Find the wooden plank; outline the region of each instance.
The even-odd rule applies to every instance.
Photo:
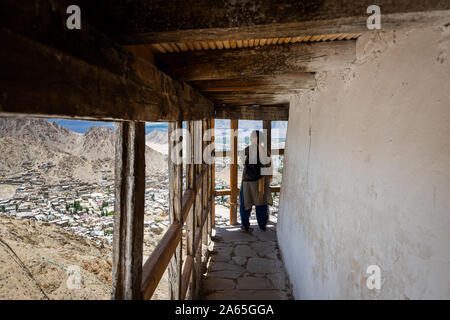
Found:
[[[211,167],[211,194],[213,194],[215,190],[215,158]],[[211,208],[212,214],[211,212],[212,218],[211,216],[212,222],[212,227],[215,227],[215,200],[214,195],[211,201],[212,203]],[[213,131],[212,134],[212,143],[214,147],[215,145],[215,119],[211,119],[211,127]],[[215,146],[214,148],[214,155],[215,153]]]
[[[202,188],[201,193],[202,191],[202,220],[205,219],[206,223],[205,227],[202,227],[202,245],[206,247],[208,243],[208,226],[207,224],[209,220],[208,217],[209,212],[205,212],[208,206],[209,190],[208,180],[209,176],[209,171],[206,169],[203,175],[202,182]],[[207,149],[208,142],[204,140],[204,136],[208,129],[208,120],[202,120],[202,132],[201,136],[202,140],[202,152]],[[203,255],[202,258],[203,261]]]
[[[142,59],[118,45],[83,21],[82,30],[73,31],[63,27],[61,22],[66,20],[65,8],[61,3],[49,0],[41,0],[37,6],[33,1],[18,2],[11,0],[4,0],[0,12],[2,27],[0,31],[2,42],[0,57],[3,66],[0,70],[0,89],[3,93],[0,99],[0,113],[7,115],[25,114],[36,116],[56,116],[66,118],[76,117],[86,119],[156,121],[160,120],[199,119],[207,118],[212,115],[213,107],[210,101],[184,83],[174,80],[159,70],[147,59]]]
[[[187,47],[186,43],[178,42],[180,43],[176,43],[176,44],[180,49],[180,50],[184,52],[189,50],[188,45]]]
[[[154,56],[152,48],[152,45],[146,44],[142,44],[140,45],[129,45],[123,46],[125,49],[133,53],[135,56],[145,60],[153,64],[155,63]]]
[[[202,50],[202,46],[200,42],[198,41],[196,42],[193,43],[193,44],[196,50]]]
[[[215,157],[229,157],[231,153],[228,151],[216,151],[215,153]]]
[[[194,210],[195,222],[194,245],[194,260],[191,290],[191,299],[197,299],[198,291],[200,286],[201,272],[201,261],[202,259],[201,250],[197,250],[198,246],[195,242],[195,238],[197,234],[201,234],[203,230],[201,224],[203,220],[203,195],[204,197],[203,190],[203,175],[201,179],[196,181],[198,190],[196,194]],[[203,167],[202,162],[203,147],[202,134],[202,121],[196,120],[194,123],[194,149],[195,157],[194,170],[198,176],[202,171]]]
[[[188,188],[192,190],[192,205],[188,215],[186,227],[187,253],[188,256],[194,257],[195,247],[195,243],[196,219],[195,215],[196,209],[197,188],[198,184],[196,180],[196,175],[194,162],[195,158],[195,121],[189,121],[186,127],[189,134],[189,139],[186,144],[187,152],[186,176]],[[195,295],[196,288],[193,280],[189,286],[186,290],[186,293],[189,289],[189,294],[191,298]],[[193,277],[192,272],[190,277]]]
[[[349,67],[355,59],[356,51],[355,40],[343,41],[324,42],[314,43],[297,43],[287,46],[268,46],[243,48],[239,50],[222,50],[210,52],[200,51],[159,55],[155,57],[157,66],[162,70],[173,77],[183,81],[237,79],[253,78],[257,76],[268,76],[289,73],[326,71]]]
[[[192,256],[188,255],[185,259],[183,264],[182,271],[182,283],[181,296],[181,300],[183,300],[186,298],[186,294],[192,277],[192,269],[194,260]]]
[[[182,282],[181,295],[181,299],[185,299],[187,290],[190,284],[192,284],[191,280],[194,269],[195,260],[192,255],[187,255],[184,261],[182,271]],[[194,241],[194,246],[195,248],[193,253],[195,254],[198,250],[200,242],[201,236],[201,229],[196,231],[196,235]],[[205,219],[201,220],[200,228],[204,228],[206,220],[207,213],[212,208],[209,206],[205,211]]]
[[[279,75],[264,76],[233,79],[207,80],[191,81],[189,83],[193,88],[203,93],[219,93],[223,92],[242,93],[271,93],[288,94],[301,92],[302,89],[312,89],[316,87],[316,83],[315,74],[313,73],[297,72],[299,73],[290,73]]]
[[[229,189],[217,189],[219,190],[215,190],[215,194],[216,198],[218,196],[224,196],[229,195],[231,194],[231,190]]]
[[[169,45],[173,48],[174,52],[180,52],[180,49],[176,43],[169,43]]]
[[[266,146],[266,150],[272,150],[271,145],[271,128],[272,128],[271,124],[271,120],[263,120],[263,128],[265,131],[266,139],[265,144],[266,142],[265,148]]]
[[[106,2],[99,8],[90,1],[86,10],[92,10],[88,7],[94,7],[92,18],[97,21],[100,11],[105,15],[101,25],[123,43],[154,43],[176,41],[212,41],[234,39],[287,38],[306,35],[368,32],[366,22],[369,15],[366,11],[369,5],[376,4],[381,8],[383,30],[418,27],[437,20],[439,25],[449,22],[443,19],[444,12],[450,10],[449,1],[433,0],[429,1],[413,0],[380,0],[374,3],[369,0],[314,0],[310,1],[280,0],[257,1],[249,5],[245,2],[228,3],[219,1],[203,0],[192,2],[177,2],[176,11],[171,3],[152,0],[150,4],[143,1],[130,1],[125,5],[123,1]]]
[[[230,225],[237,225],[237,197],[238,193],[237,188],[238,188],[237,183],[238,179],[237,172],[238,138],[237,132],[238,128],[238,120],[230,120],[230,127],[232,136],[230,136],[230,140],[232,153],[231,157],[232,157],[230,165],[230,186],[231,190],[230,201]]]
[[[6,30],[2,28],[0,35],[5,42],[0,51],[0,58],[4,64],[0,71],[0,91],[4,93],[0,98],[0,114],[13,116],[23,114],[30,116],[57,116],[61,118],[74,118],[93,120],[136,120],[145,121],[172,120],[207,117],[213,113],[213,104],[186,84],[176,82],[160,72],[150,63],[138,58],[132,58],[138,60],[134,65],[142,78],[130,71],[129,75],[118,75],[95,66]],[[199,110],[207,112],[203,114]]]
[[[253,106],[229,106],[215,105],[215,118],[220,119],[231,119],[254,120],[262,120],[283,121],[287,121],[289,117],[289,104],[284,104],[282,105],[269,105],[271,106],[260,105],[255,107]]]
[[[182,146],[182,136],[178,137],[174,134],[182,130],[182,121],[168,123],[169,156],[169,216],[171,224],[177,221],[182,225],[184,224],[182,213],[182,198],[183,192],[182,188],[183,180],[183,167],[182,163],[177,164],[171,159],[177,159],[174,157],[178,157],[182,158],[182,150],[178,150],[177,147]],[[180,241],[170,262],[168,273],[169,281],[169,300],[180,299],[181,295],[182,250],[182,241]]]
[[[254,105],[260,105],[289,104],[292,93],[288,94],[276,93],[251,93],[229,92],[226,93],[205,93],[204,95],[209,99],[214,102],[215,105],[227,105],[231,106]]]
[[[181,240],[182,234],[182,226],[177,220],[174,223],[170,225],[168,229],[145,263],[142,269],[142,280],[141,289],[143,298],[147,300],[151,298],[159,283],[177,247]]]
[[[272,186],[274,187],[270,187],[271,191],[271,192],[275,192],[280,193],[281,191],[281,187],[279,186]]]
[[[150,299],[158,285],[172,257],[176,251],[179,244],[182,239],[182,226],[180,221],[174,221],[169,227],[152,253],[145,263],[143,269],[142,283],[141,287],[143,299]],[[183,195],[183,204],[180,212],[182,216],[182,221],[187,221],[188,234],[187,241],[188,239],[187,248],[188,254],[194,253],[195,248],[195,232],[191,238],[189,238],[189,222],[188,217],[193,217],[192,214],[188,216],[189,211],[193,210],[194,202],[194,194],[199,191],[199,187],[195,187],[186,190]],[[192,181],[200,182],[206,170],[202,170],[200,174],[194,179]],[[182,298],[183,289],[180,287],[180,298]],[[183,286],[183,280],[181,280],[179,285]],[[192,246],[188,247],[191,242]],[[184,270],[180,273],[183,274]]]
[[[187,221],[187,219],[191,209],[194,202],[195,197],[194,195],[194,191],[190,189],[188,189],[184,192],[183,196],[183,200],[182,211],[183,221]]]
[[[152,44],[152,46],[155,52],[162,53],[166,53],[167,51],[159,44]]]
[[[224,46],[222,41],[215,41],[215,46],[216,44],[217,49],[221,50],[225,47]]]
[[[285,149],[272,149],[271,154],[274,155],[284,155]]]
[[[217,46],[216,48],[215,42],[211,41],[208,42],[209,49],[214,50],[216,50]]]
[[[193,43],[189,42],[186,43],[186,44],[189,50],[192,51],[196,50]]]
[[[161,46],[168,52],[174,52],[173,47],[168,43],[161,43]]]
[[[198,228],[197,228],[194,241],[195,247],[195,253],[197,254],[201,254],[201,250],[199,251],[200,247],[201,248],[200,244],[203,244],[203,233],[206,228],[207,215],[210,210],[210,207],[206,207],[203,211],[202,214],[202,218],[199,222]]]
[[[113,238],[112,299],[141,299],[142,260],[143,250],[143,232],[145,185],[145,122],[123,122],[115,125],[115,187],[114,232]]]
[[[195,200],[195,195],[198,191],[200,186],[201,176],[197,176],[195,179],[195,184],[194,182],[195,187],[193,187],[194,189],[190,188],[185,191],[183,195],[183,199],[182,212],[183,221],[187,221],[187,218],[189,214],[189,212]],[[204,170],[203,168],[202,175]],[[188,186],[190,185],[188,182]]]
[[[218,190],[215,190],[215,197],[222,196],[232,195],[231,194],[231,190],[229,189],[222,189]],[[280,192],[281,187],[279,186],[270,186],[271,192]],[[239,187],[237,191],[240,192],[240,188]]]

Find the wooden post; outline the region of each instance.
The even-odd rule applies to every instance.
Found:
[[[142,262],[143,258],[143,233],[145,189],[145,122],[123,122],[115,125],[115,199],[112,280],[112,299],[141,299]]]
[[[178,161],[182,161],[182,136],[175,136],[175,132],[182,129],[182,122],[169,122],[168,129],[169,153],[169,207],[170,223],[177,221],[183,226],[182,207],[182,187],[183,169],[182,162],[177,163],[173,161],[178,157],[179,157]],[[181,297],[182,253],[182,238],[170,262],[169,270],[169,299],[173,300],[182,298]]]
[[[203,148],[202,139],[202,121],[197,119],[194,123],[194,144],[195,162],[195,166],[196,178],[202,171],[202,146]],[[202,230],[197,228],[201,228],[202,217],[203,213],[203,178],[197,183],[200,183],[199,189],[196,195],[195,200],[195,209],[194,213],[195,217],[195,222],[196,234],[199,229],[199,234],[201,235]],[[201,264],[201,246],[194,252],[194,257],[193,274],[192,281],[193,285],[192,298],[196,300],[200,282],[200,278],[201,272],[200,268]]]
[[[271,153],[271,121],[269,120],[263,120],[263,129],[265,129],[266,133],[266,148],[268,151],[270,155]]]
[[[230,176],[230,187],[231,191],[230,200],[230,225],[237,225],[237,195],[238,191],[237,184],[238,179],[237,178],[237,161],[238,139],[237,131],[238,129],[238,120],[230,120],[230,126],[231,132],[230,141],[231,153]]]
[[[195,121],[187,121],[187,127],[188,139],[186,145],[187,151],[186,159],[187,163],[186,167],[187,177],[187,187],[190,189],[195,190],[195,174],[196,176],[194,160],[195,156],[194,148],[195,144]],[[192,260],[194,256],[195,244],[196,218],[195,220],[196,204],[196,194],[194,191],[193,198],[194,196],[193,204],[187,219],[187,238],[187,254]],[[195,293],[196,290],[195,281],[191,281],[189,288],[189,295],[192,297]],[[193,266],[192,271],[192,279],[194,279],[195,271],[194,273],[195,266]]]
[[[215,227],[215,194],[214,196],[215,190],[215,158],[214,156],[213,162],[211,166],[211,179],[212,195],[211,193],[212,198],[211,211],[212,211],[211,216],[212,224],[211,222],[211,227]],[[214,147],[215,139],[215,120],[211,118],[211,128],[213,129],[212,136],[212,143]],[[215,146],[213,155],[215,156]],[[211,229],[210,232],[211,234]]]
[[[207,170],[203,176],[202,181],[202,212],[201,214],[202,220],[206,218],[207,219],[203,228],[202,229],[202,245],[207,247],[208,241],[208,219],[204,216],[210,214],[206,210],[208,206],[208,200],[210,195],[209,192],[209,183],[208,185],[209,170]],[[208,120],[202,120],[202,136],[201,134],[202,142],[200,145],[202,146],[202,155],[208,144],[204,138],[206,133],[208,129]],[[202,160],[202,167],[204,163]],[[203,255],[203,249],[202,251],[202,257]]]

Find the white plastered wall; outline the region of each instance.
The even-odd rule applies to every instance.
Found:
[[[450,299],[450,27],[439,26],[415,30],[381,32],[377,34],[364,35],[357,40],[356,63],[350,70],[317,74],[318,89],[291,98],[278,227],[278,238],[284,261],[297,299]],[[366,285],[368,265],[378,265],[381,269],[381,290],[369,290]]]

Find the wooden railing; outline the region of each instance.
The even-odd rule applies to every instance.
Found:
[[[182,238],[183,225],[179,221],[175,221],[170,226],[152,253],[148,258],[143,267],[142,278],[142,289],[144,299],[150,299],[158,285],[176,249]],[[207,205],[209,206],[204,210],[199,228],[195,234],[194,241],[195,247],[193,256],[187,255],[183,263],[182,282],[182,289],[181,298],[184,299],[186,294],[192,268],[193,257],[198,249],[201,241],[202,231],[208,216],[211,215],[211,205]],[[186,190],[183,195],[183,205],[181,210],[183,217],[183,221],[187,221],[188,214],[192,213],[191,209],[194,203],[195,197],[202,190],[202,186],[201,182],[207,171],[205,164],[201,173],[197,175],[195,188]]]
[[[231,189],[216,189],[214,193],[215,197],[220,196],[232,195],[231,194]],[[271,192],[278,192],[278,194],[281,190],[281,187],[279,186],[271,186],[270,188]],[[240,188],[237,188],[238,192],[240,192]]]
[[[216,151],[215,154],[216,157],[229,157],[231,156],[231,152],[229,151]],[[271,155],[284,155],[284,149],[272,149],[271,151]]]
[[[194,261],[201,260],[196,258],[200,254],[199,249],[202,243],[207,244],[207,237],[211,232],[213,194],[212,175],[212,165],[202,164],[187,164],[187,182],[189,186],[181,198],[181,208],[172,210],[171,215],[173,221],[152,253],[143,266],[141,291],[143,299],[151,298],[171,260],[175,257],[174,268],[169,268],[170,274],[169,279],[177,284],[172,283],[172,299],[185,299],[195,267]],[[187,254],[181,260],[181,254],[177,257],[177,247],[182,245],[183,226],[187,228]],[[173,174],[177,171],[171,170],[169,179],[173,182],[182,178],[182,174]],[[194,133],[191,132],[193,145],[193,149],[197,148],[199,143]],[[171,207],[176,199],[176,190],[171,190]],[[198,123],[189,127],[191,131],[199,131]],[[193,295],[197,289],[194,284]],[[197,171],[194,180],[192,174]],[[169,155],[172,148],[169,144]],[[176,168],[176,164],[168,163]],[[207,129],[207,125],[202,129]],[[172,182],[169,187],[172,188]]]

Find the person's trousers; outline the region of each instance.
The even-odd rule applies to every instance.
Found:
[[[241,184],[240,197],[240,214],[242,226],[246,229],[250,228],[250,224],[249,220],[252,209],[251,208],[247,210],[245,208],[244,195],[243,188],[243,184]],[[268,205],[262,205],[260,206],[256,206],[256,216],[258,224],[261,229],[264,229],[266,226],[268,218]]]

